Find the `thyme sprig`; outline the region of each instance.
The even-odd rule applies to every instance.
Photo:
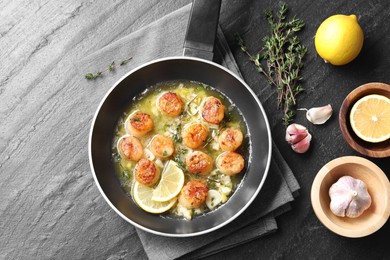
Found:
[[[272,11],[267,11],[265,15],[270,25],[271,34],[263,39],[263,47],[255,54],[251,54],[246,47],[243,39],[237,34],[237,41],[242,51],[246,54],[256,67],[258,72],[265,76],[269,83],[275,87],[277,92],[277,104],[278,108],[283,108],[284,113],[282,120],[284,125],[288,125],[295,115],[296,96],[304,90],[300,82],[302,81],[301,70],[303,66],[303,59],[308,49],[301,44],[299,38],[294,34],[301,30],[305,25],[303,21],[295,16],[290,20],[286,22],[287,4],[282,3],[275,17]]]
[[[98,71],[94,73],[88,72],[90,73],[85,74],[85,79],[90,80],[94,80],[98,78],[103,76],[104,74],[105,73],[110,72],[110,73],[116,70],[117,66],[115,62],[116,61],[112,61],[108,66],[106,69]],[[133,57],[131,57],[124,60],[122,60],[119,62],[119,66],[122,66],[129,62],[132,58]]]

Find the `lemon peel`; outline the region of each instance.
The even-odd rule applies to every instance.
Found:
[[[335,65],[344,65],[350,62],[356,58],[362,49],[364,38],[363,32],[358,22],[356,15],[348,15],[337,14],[330,17],[323,21],[317,30],[315,37],[315,47],[317,52],[325,61]]]

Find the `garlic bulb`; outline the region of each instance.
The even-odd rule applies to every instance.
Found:
[[[287,127],[286,131],[286,135],[285,137],[286,141],[290,144],[293,150],[298,153],[302,153],[306,152],[309,148],[310,146],[310,142],[312,137],[309,133],[306,127],[303,126],[299,124],[292,124]]]
[[[315,107],[310,109],[302,108],[297,110],[305,110],[306,112],[306,116],[307,120],[314,124],[324,124],[331,116],[333,112],[332,106],[329,103],[328,105],[320,107]]]
[[[333,184],[329,190],[329,195],[331,199],[330,206],[331,211],[336,215],[342,217],[346,216],[352,218],[356,218],[360,216],[364,211],[370,207],[371,203],[371,198],[367,190],[366,184],[362,181],[349,176],[342,176],[337,182]]]

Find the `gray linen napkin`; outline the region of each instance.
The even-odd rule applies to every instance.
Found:
[[[277,147],[273,144],[273,151],[271,165],[266,181],[258,196],[247,210],[233,222],[214,232],[200,236],[188,238],[169,238],[151,234],[139,229],[137,231],[146,253],[150,259],[170,259],[184,256],[188,258],[196,258],[206,256],[249,241],[275,231],[277,227],[275,217],[289,209],[289,204],[297,193],[299,186],[292,172],[278,151]],[[101,84],[105,86],[110,86],[126,72],[148,61],[164,57],[181,55],[183,51],[183,44],[189,16],[191,5],[187,5],[151,24],[115,42],[92,54],[80,61],[77,66],[81,73],[92,72],[105,67],[114,60],[120,60],[132,56],[132,60],[124,66],[119,68],[111,75],[99,80],[93,84]],[[216,58],[221,64],[240,76],[240,72],[221,30],[219,28],[217,40]]]

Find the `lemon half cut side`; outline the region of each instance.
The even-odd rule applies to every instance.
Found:
[[[365,96],[357,101],[353,106],[351,110],[350,117],[350,121],[352,129],[358,137],[365,141],[373,143],[377,143],[385,141],[390,138],[390,99],[382,95],[373,94]]]

